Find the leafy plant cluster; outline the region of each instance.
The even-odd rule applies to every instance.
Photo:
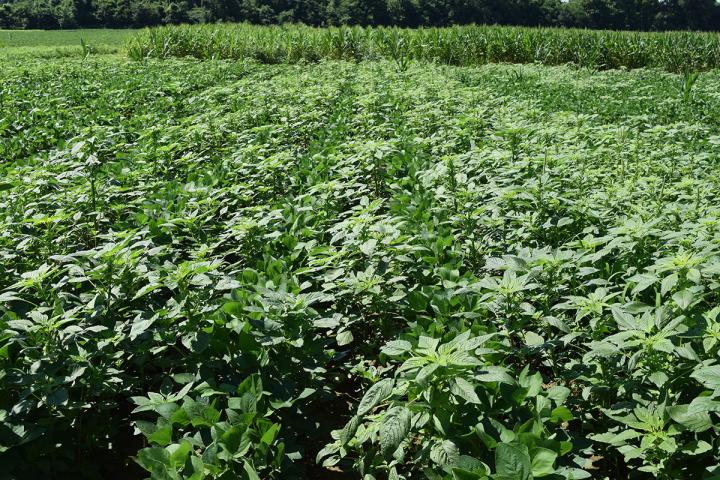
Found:
[[[650,70],[603,72],[544,66],[453,67],[409,61],[299,65],[180,60],[133,62],[91,56],[85,59],[4,62],[0,95],[0,379],[0,476],[14,478],[269,479],[273,478],[456,479],[715,478],[718,474],[718,448],[720,221],[716,167],[720,153],[718,72],[681,76]]]

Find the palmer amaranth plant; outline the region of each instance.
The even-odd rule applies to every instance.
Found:
[[[598,66],[714,66],[714,36],[682,34],[665,36],[484,28],[411,31],[220,26],[150,30],[131,41],[130,52],[143,63],[99,53],[64,59],[5,58],[0,74],[0,456],[1,478],[304,479],[416,480],[643,479],[718,479],[720,243],[720,73],[676,74],[656,69],[606,70],[537,65],[448,66],[537,56],[546,63],[564,63],[569,41],[577,38],[576,54]],[[678,42],[707,48],[684,56],[668,47]],[[591,38],[617,39],[613,49],[592,50]],[[625,44],[647,37],[642,56]],[[186,55],[243,60],[221,61],[169,58]]]

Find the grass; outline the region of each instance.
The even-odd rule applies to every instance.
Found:
[[[324,59],[359,61],[363,60],[390,59],[401,65],[410,60],[432,61],[450,65],[467,66],[501,62],[514,63],[539,63],[551,65],[573,64],[578,66],[602,69],[627,68],[661,68],[669,71],[704,70],[720,66],[720,36],[714,33],[678,32],[650,33],[483,26],[417,29],[377,28],[333,28],[327,29],[295,26],[261,27],[244,25],[171,26],[144,30],[130,39],[128,50],[131,57],[137,59],[148,57],[190,56],[202,59],[253,59],[265,63],[315,62]]]
[[[0,30],[0,47],[48,47],[79,46],[82,38],[87,44],[98,46],[103,45],[107,46],[120,47],[135,31],[124,29],[79,29],[77,30]]]
[[[79,30],[0,30],[0,59],[63,58],[85,56],[89,52],[93,54],[120,54],[124,49],[124,44],[134,31],[125,29],[83,29]],[[85,48],[81,43],[85,42]]]

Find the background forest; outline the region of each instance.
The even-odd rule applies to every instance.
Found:
[[[417,0],[129,0],[0,0],[0,28],[43,29],[90,27],[139,27],[164,24],[222,22],[246,22],[261,24],[301,23],[318,26],[349,24],[353,25],[442,26],[457,24],[491,24],[643,30],[717,30],[720,23],[720,4],[713,0]]]

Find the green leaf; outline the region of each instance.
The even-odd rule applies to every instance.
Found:
[[[685,289],[673,295],[672,298],[681,310],[685,310],[693,303],[695,296],[693,292],[687,289]]]
[[[490,473],[489,468],[482,462],[472,457],[465,455],[460,455],[456,463],[452,466],[451,470],[453,475],[453,480],[478,480],[485,479]]]
[[[518,444],[501,443],[497,445],[495,455],[496,469],[498,474],[507,476],[521,480],[526,480],[530,477],[532,469],[532,464],[528,449],[525,445]]]
[[[132,341],[145,331],[155,322],[156,318],[152,318],[150,319],[135,321],[132,325],[129,337]]]
[[[422,312],[427,309],[428,301],[426,296],[420,292],[416,290],[414,290],[407,295],[407,299],[410,306],[414,311],[418,312]]]
[[[687,413],[691,415],[696,413],[707,412],[720,412],[720,401],[717,400],[711,397],[697,397],[690,402]]]
[[[538,448],[540,447],[532,449],[530,453],[532,457],[531,470],[533,477],[536,478],[551,475],[555,472],[554,463],[558,454],[551,450],[544,448]]]
[[[171,466],[171,454],[165,448],[155,447],[145,448],[139,451],[137,457],[137,463],[145,469],[150,472],[158,471],[163,472],[166,468]]]
[[[458,447],[450,440],[443,440],[443,441],[436,443],[432,448],[430,452],[430,459],[435,463],[441,466],[455,464],[458,460],[460,455]]]
[[[350,344],[354,339],[353,333],[349,330],[345,330],[337,334],[336,339],[338,346],[344,346]]]
[[[452,388],[452,393],[457,396],[463,398],[466,402],[474,404],[480,404],[481,402],[479,398],[475,392],[475,387],[469,382],[465,378],[459,377],[455,377]]]
[[[355,435],[362,419],[357,415],[352,417],[342,430],[340,436],[340,440],[342,445],[346,445]]]
[[[574,223],[574,219],[570,217],[563,217],[558,220],[557,225],[558,228]]]
[[[702,277],[701,273],[698,269],[694,268],[692,268],[687,271],[686,278],[690,281],[696,284],[700,284],[702,279]]]
[[[238,424],[232,426],[222,433],[222,434],[218,440],[218,442],[229,455],[228,460],[230,459],[235,455],[244,451],[247,447],[249,440],[245,435],[248,427],[244,424]]]
[[[563,406],[559,406],[552,410],[550,416],[550,421],[554,423],[568,422],[574,418],[572,413],[567,407]]]
[[[377,240],[375,239],[371,239],[367,241],[360,245],[360,249],[362,253],[368,256],[373,255],[371,254],[375,251],[377,244]]]
[[[180,467],[184,465],[188,456],[192,450],[192,445],[188,440],[184,440],[178,444],[174,444],[166,448],[171,454],[170,460],[172,465],[176,468]]]
[[[421,349],[431,353],[435,352],[440,342],[440,338],[435,338],[424,336],[420,336],[418,342],[418,349]]]
[[[453,352],[449,355],[446,358],[448,365],[452,365],[465,367],[469,367],[478,366],[482,364],[478,359],[469,353],[465,351],[458,350]]]
[[[628,279],[631,282],[637,283],[636,284],[631,293],[633,296],[645,290],[657,282],[658,278],[655,274],[647,273],[635,275]]]
[[[702,412],[688,413],[689,405],[678,405],[674,406],[668,407],[667,411],[673,420],[681,425],[686,429],[693,432],[702,432],[711,428],[712,428],[713,424],[712,420],[707,412]]]
[[[48,395],[46,399],[46,403],[51,406],[62,406],[67,404],[69,399],[68,395],[68,391],[64,388],[59,388],[49,395]]]
[[[635,319],[632,315],[628,313],[619,306],[615,305],[610,307],[614,319],[621,331],[622,330],[633,330],[637,329],[637,325]]]
[[[657,371],[658,372],[654,372],[648,376],[648,379],[656,385],[656,386],[661,387],[669,380],[668,376],[663,372]]]
[[[555,385],[548,389],[546,393],[548,398],[555,401],[557,405],[562,405],[571,393],[570,389],[566,387],[558,385]]]
[[[394,379],[383,379],[370,387],[363,397],[358,407],[358,415],[363,415],[371,410],[382,401],[389,396],[392,391],[394,384]]]
[[[422,386],[426,386],[431,378],[434,372],[438,370],[441,366],[437,363],[432,363],[425,366],[419,370],[415,378],[416,383]]]
[[[164,447],[172,443],[172,425],[168,425],[164,427],[157,430],[148,436],[148,441]]]
[[[213,407],[204,405],[199,402],[186,403],[190,398],[185,396],[185,401],[182,408],[187,412],[193,426],[196,427],[205,426],[209,427],[214,425],[220,418],[220,412]]]
[[[525,367],[519,376],[518,381],[522,387],[527,389],[526,395],[529,397],[534,397],[538,395],[542,388],[542,376],[538,373],[530,375],[529,372],[529,368]]]
[[[381,352],[387,355],[392,356],[396,356],[401,355],[411,350],[412,346],[409,342],[402,340],[395,340],[387,343],[381,350]]]
[[[201,458],[196,456],[190,456],[190,465],[192,474],[188,478],[187,480],[203,480],[205,477],[205,467],[203,462]]]
[[[531,331],[529,331],[524,333],[524,341],[527,346],[537,346],[545,344],[545,339],[541,336]]]
[[[244,470],[247,476],[247,480],[260,480],[260,478],[257,473],[254,467],[247,461],[245,461],[243,467]]]
[[[387,456],[393,453],[407,436],[410,430],[411,420],[411,415],[409,409],[402,407],[395,407],[387,412],[383,418],[383,421],[380,427],[379,434],[381,449],[383,454]]]
[[[714,390],[720,388],[720,365],[714,365],[712,366],[705,366],[698,369],[694,371],[691,375],[691,377],[699,381],[706,387]]]
[[[401,480],[399,475],[395,466],[392,466],[388,474],[388,480]]]
[[[513,385],[517,383],[515,379],[509,374],[507,368],[496,366],[483,366],[474,378],[481,382],[492,382],[503,383]]]
[[[712,450],[712,446],[708,442],[701,440],[697,441],[692,441],[687,444],[682,448],[682,452],[689,455],[700,455],[707,452]]]
[[[474,472],[470,471],[457,467],[452,467],[451,471],[453,476],[451,480],[482,480],[487,479],[487,474],[483,472]]]
[[[265,432],[261,438],[261,444],[267,445],[271,445],[275,439],[276,436],[280,429],[280,424],[275,423]]]
[[[677,273],[674,273],[664,278],[661,284],[661,295],[665,295],[673,289],[677,284],[679,280],[679,277]]]
[[[163,402],[154,406],[154,410],[165,419],[171,419],[179,408],[177,404],[169,402]]]
[[[628,430],[624,430],[619,433],[606,432],[601,434],[590,435],[587,437],[594,441],[611,444],[612,445],[618,447],[626,444],[627,440],[638,438],[642,436],[642,433],[629,429]]]

